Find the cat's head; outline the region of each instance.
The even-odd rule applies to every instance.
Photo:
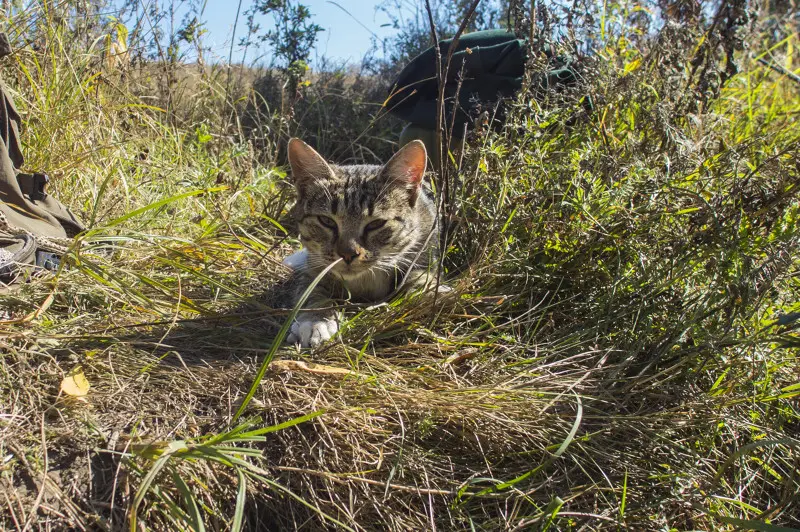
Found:
[[[354,279],[374,269],[389,271],[392,267],[410,263],[413,259],[410,255],[419,248],[420,231],[429,231],[433,221],[421,220],[427,209],[420,210],[421,186],[427,160],[424,144],[419,141],[412,141],[395,154],[384,166],[363,165],[341,166],[330,165],[313,149],[301,140],[294,138],[288,144],[288,157],[298,195],[297,219],[302,241],[309,253],[308,264],[313,269],[321,269],[339,258],[343,259],[333,270],[342,279]]]

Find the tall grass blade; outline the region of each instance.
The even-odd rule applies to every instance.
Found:
[[[719,481],[724,473],[731,464],[740,457],[756,449],[783,446],[800,449],[800,441],[788,438],[776,440],[763,440],[748,444],[738,449],[721,465],[714,479],[715,483]]]
[[[249,438],[266,434],[286,429],[308,421],[320,416],[326,412],[322,409],[290,420],[279,424],[266,427],[247,432],[244,432],[237,434],[237,438]]]
[[[244,512],[245,505],[247,494],[247,476],[239,469],[237,469],[238,483],[238,487],[233,522],[231,526],[232,532],[240,532],[243,526]]]
[[[205,527],[203,518],[194,495],[189,487],[180,475],[177,469],[173,469],[172,474],[173,482],[180,492],[184,501],[184,505],[188,511],[191,527],[194,532],[205,532]]]
[[[137,519],[138,509],[141,504],[143,499],[156,477],[167,464],[171,457],[173,452],[177,451],[177,447],[173,450],[166,452],[157,459],[142,481],[137,491],[132,505],[130,511],[130,532],[136,532],[137,528]]]
[[[204,189],[191,191],[179,194],[166,198],[160,200],[130,212],[111,221],[104,226],[107,228],[114,227],[140,215],[188,198],[201,195],[216,193],[228,188],[223,186],[221,187],[212,187]],[[101,228],[96,229],[98,230],[89,231],[89,234],[99,231]]]
[[[235,423],[245,410],[255,394],[268,368],[278,349],[280,348],[296,317],[303,305],[313,292],[316,287],[328,272],[339,263],[343,259],[338,259],[322,270],[303,293],[274,339],[270,348],[259,369],[249,390],[232,419],[231,423]]]
[[[722,516],[718,518],[725,524],[733,525],[736,529],[741,530],[765,532],[800,532],[800,529],[773,525],[757,520],[750,520],[731,517]]]

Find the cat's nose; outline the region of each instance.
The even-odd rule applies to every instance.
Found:
[[[347,251],[342,251],[339,253],[340,255],[348,265],[352,263],[360,254],[357,251],[353,250],[349,250]]]

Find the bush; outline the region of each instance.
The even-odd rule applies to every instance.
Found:
[[[301,137],[332,160],[342,163],[361,163],[378,164],[388,159],[397,147],[396,143],[403,125],[401,121],[387,114],[381,105],[387,94],[392,80],[379,75],[372,75],[339,67],[316,71],[296,95],[288,91],[288,78],[278,72],[269,72],[255,83],[252,103],[245,112],[244,124],[253,139],[279,139],[274,156],[283,161],[286,143],[291,136]]]
[[[288,311],[268,295],[287,276],[279,261],[298,244],[276,221],[291,201],[276,145],[298,133],[341,162],[384,160],[393,137],[359,135],[374,114],[368,103],[383,90],[372,77],[315,72],[290,107],[279,75],[271,73],[260,139],[242,136],[224,69],[188,67],[166,99],[157,99],[165,64],[152,62],[123,73],[101,71],[99,49],[81,49],[71,26],[36,17],[36,48],[22,39],[3,71],[28,125],[24,138],[30,167],[52,171],[53,191],[91,222],[55,275],[0,294],[0,488],[8,500],[0,511],[0,528],[25,528],[26,521],[63,530],[140,525],[157,530],[232,528],[542,529],[725,530],[797,526],[798,378],[798,218],[797,45],[793,22],[775,10],[743,23],[732,2],[690,24],[647,25],[625,4],[604,3],[605,11],[589,11],[574,35],[595,42],[584,88],[538,101],[525,92],[510,104],[503,130],[475,130],[436,185],[448,226],[444,277],[455,291],[428,300],[410,295],[368,309],[347,307],[341,337],[309,354],[271,344]],[[62,384],[83,376],[90,386],[85,396],[63,392]],[[536,26],[546,36],[560,32],[557,12]],[[26,27],[31,11],[12,17],[12,27]],[[579,45],[568,39],[556,46],[573,52]],[[277,357],[257,376],[269,352]],[[249,141],[265,142],[260,155]],[[587,115],[584,96],[596,103]]]

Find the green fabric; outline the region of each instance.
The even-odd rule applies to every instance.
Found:
[[[20,242],[25,242],[26,257],[30,257],[31,246],[37,258],[64,249],[64,242],[84,230],[84,226],[68,208],[46,193],[47,175],[22,173],[20,169],[24,163],[20,142],[20,117],[7,91],[0,80],[0,272],[4,278],[13,277],[13,269],[29,262],[28,258],[20,261]],[[1,44],[6,41],[0,33],[0,57],[7,48]]]
[[[20,118],[7,92],[0,81],[0,229],[10,233],[16,229],[36,235],[51,238],[66,238],[80,232],[84,227],[70,211],[59,202],[46,194],[33,194],[34,190],[27,190],[27,194],[22,190],[18,168],[24,164],[19,141],[19,128]],[[33,174],[20,174],[20,178],[27,184],[35,181]]]
[[[425,145],[427,154],[431,164],[430,169],[437,169],[439,165],[438,154],[438,149],[436,143],[437,136],[434,128],[423,127],[412,123],[408,123],[401,132],[399,139],[399,145],[404,146],[414,140],[421,140]],[[461,132],[456,131],[450,141],[449,150],[452,151],[457,149],[462,145],[463,137],[457,134]]]
[[[528,46],[526,41],[505,30],[487,30],[467,34],[459,38],[445,83],[446,112],[448,126],[455,115],[455,127],[459,132],[470,120],[470,112],[476,100],[482,102],[495,102],[500,98],[512,97],[522,86]],[[431,47],[412,60],[401,72],[391,90],[385,105],[388,111],[402,119],[424,128],[435,128],[437,112],[438,85],[436,77],[435,49]],[[576,84],[578,78],[573,68],[572,58],[553,55],[552,49],[544,48],[544,52],[550,60],[551,68],[547,71],[539,73],[534,80],[534,87],[537,92]],[[440,41],[442,61],[446,61],[452,39]],[[454,102],[462,69],[464,75],[456,103]]]
[[[425,145],[427,154],[432,164],[432,168],[438,168],[438,150],[436,146],[436,137],[435,128],[422,127],[410,122],[402,131],[400,135],[399,144],[402,147],[414,140],[421,140]]]

